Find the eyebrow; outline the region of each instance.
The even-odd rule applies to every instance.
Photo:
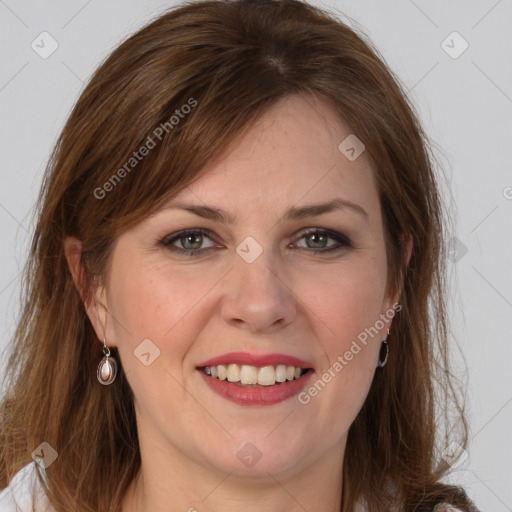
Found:
[[[298,207],[294,206],[288,209],[283,216],[283,220],[289,221],[296,220],[317,216],[334,211],[339,210],[344,211],[349,210],[361,216],[367,221],[369,218],[367,211],[359,205],[351,201],[339,198],[336,198],[328,202],[307,205]],[[226,224],[232,224],[236,222],[236,216],[229,213],[219,208],[180,202],[173,202],[167,207],[170,209],[182,209],[204,218]]]

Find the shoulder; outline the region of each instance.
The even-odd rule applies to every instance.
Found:
[[[7,487],[0,491],[0,512],[54,512],[39,481],[36,471],[36,461],[28,464],[15,474]]]

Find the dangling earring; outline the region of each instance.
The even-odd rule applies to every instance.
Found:
[[[386,339],[381,342],[381,345],[379,355],[378,367],[383,368],[386,364],[388,359],[389,353],[389,346],[387,341],[389,338],[390,331],[387,328],[387,335]]]
[[[110,350],[107,346],[105,336],[104,338],[104,345],[102,349],[104,356],[98,365],[97,372],[97,378],[99,382],[103,385],[109,385],[115,380],[117,372],[117,363],[115,359],[110,356]]]

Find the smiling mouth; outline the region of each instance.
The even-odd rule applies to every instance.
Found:
[[[223,380],[242,387],[261,387],[261,388],[283,384],[290,381],[298,380],[313,369],[307,368],[302,368],[284,364],[261,366],[261,367],[234,363],[231,364],[199,367],[199,370],[210,377],[217,380]]]

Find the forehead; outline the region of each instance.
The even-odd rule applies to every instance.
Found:
[[[244,213],[255,208],[276,210],[285,205],[317,202],[341,196],[345,200],[365,204],[369,210],[378,199],[372,166],[364,151],[355,159],[349,159],[339,146],[354,137],[348,124],[337,114],[332,106],[311,96],[295,95],[283,99],[268,109],[230,149],[216,164],[207,167],[199,177],[172,198],[166,205],[179,201],[224,205],[235,213]]]

